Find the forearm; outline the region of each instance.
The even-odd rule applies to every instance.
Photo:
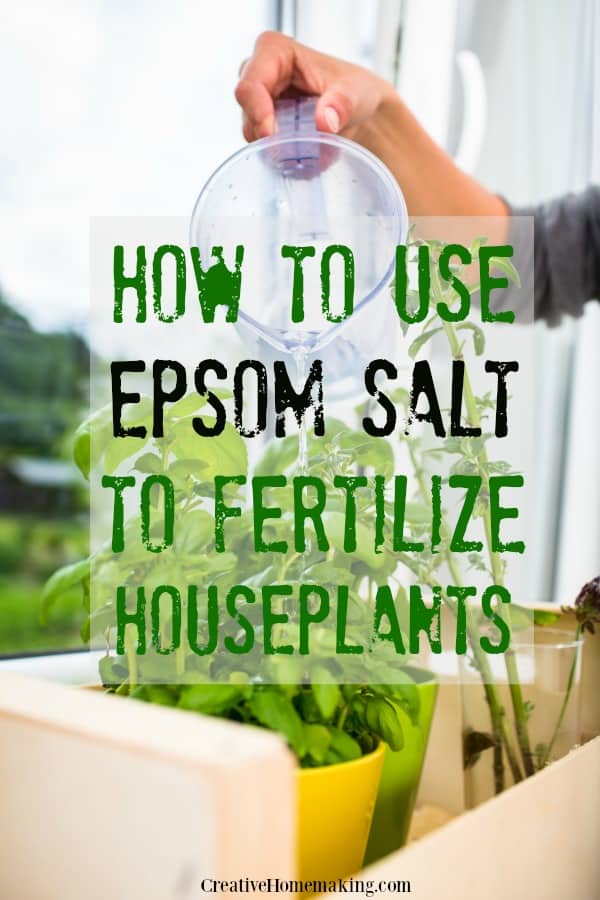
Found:
[[[385,163],[400,184],[411,216],[486,216],[506,217],[507,209],[503,201],[457,167],[449,156],[432,140],[397,94],[390,89],[373,116],[350,136],[369,149]]]

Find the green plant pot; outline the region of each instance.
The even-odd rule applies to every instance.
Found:
[[[405,740],[402,750],[394,752],[387,747],[365,859],[366,865],[402,847],[406,841],[415,804],[428,741],[438,688],[434,675],[425,670],[415,668],[406,670],[417,682],[420,698],[420,709],[417,725],[412,725],[408,716],[402,714]]]

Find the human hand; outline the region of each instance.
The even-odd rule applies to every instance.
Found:
[[[338,133],[356,139],[360,129],[376,112],[386,98],[394,93],[392,86],[378,76],[360,67],[315,51],[278,32],[265,32],[257,39],[253,54],[242,66],[235,96],[243,111],[243,134],[250,141],[271,135],[275,129],[274,101],[279,97],[306,94],[319,97],[316,109],[316,127],[323,132]]]

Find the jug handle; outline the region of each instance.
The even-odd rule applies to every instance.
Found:
[[[275,102],[276,138],[287,138],[282,147],[277,147],[271,157],[272,161],[279,169],[283,175],[290,212],[295,219],[307,223],[306,240],[315,240],[328,232],[326,205],[320,175],[324,168],[320,143],[309,139],[318,133],[315,123],[315,114],[318,97],[305,95],[292,98],[279,99]]]
[[[318,100],[316,96],[303,95],[296,97],[279,99],[275,101],[275,112],[276,132],[283,136],[296,134],[301,135],[308,135],[317,133],[315,121],[316,108]]]

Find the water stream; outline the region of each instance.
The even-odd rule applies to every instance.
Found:
[[[297,470],[299,475],[305,475],[308,470],[308,439],[306,421],[306,417],[302,416],[301,422],[298,425],[298,447]],[[301,391],[305,383],[307,375],[307,353],[306,348],[302,345],[297,345],[292,354],[296,365],[296,390]]]

